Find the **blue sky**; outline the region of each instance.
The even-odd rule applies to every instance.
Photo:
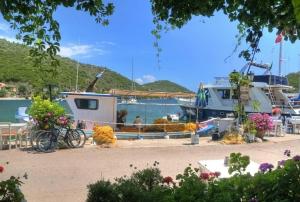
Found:
[[[158,66],[157,59],[155,55],[156,51],[153,46],[154,38],[150,33],[153,28],[151,8],[149,1],[132,0],[114,1],[116,7],[115,12],[110,18],[110,22],[109,26],[105,27],[95,23],[94,19],[84,12],[79,12],[72,9],[59,8],[54,17],[59,21],[62,35],[61,48],[61,55],[72,58],[81,62],[107,67],[128,77],[131,78],[131,62],[133,57],[134,63],[134,79],[140,82],[148,82],[156,80],[170,80],[180,84],[192,90],[196,90],[200,82],[208,83],[213,82],[214,76],[225,76],[234,69],[238,70],[245,64],[245,60],[238,57],[239,51],[247,47],[244,43],[239,47],[238,51],[225,61],[225,58],[231,54],[237,42],[235,36],[238,32],[236,26],[237,22],[229,22],[228,18],[221,13],[217,13],[214,17],[209,18],[195,17],[186,25],[182,29],[171,30],[163,35],[160,41],[160,47],[162,48],[160,69]],[[260,45],[262,52],[256,56],[256,62],[273,63],[273,72],[278,73],[278,59],[279,45],[274,43],[276,37],[274,33],[265,32]],[[293,44],[284,41],[284,51],[283,74],[300,70],[300,42]],[[0,38],[12,39],[15,33],[9,29],[6,22],[1,17],[0,22]]]

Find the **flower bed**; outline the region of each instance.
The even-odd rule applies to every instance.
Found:
[[[198,168],[187,167],[182,174],[178,174],[175,181],[171,176],[163,177],[156,163],[151,167],[141,170],[135,170],[131,176],[118,178],[113,182],[103,179],[93,184],[88,185],[88,191],[87,202],[110,201],[118,202],[125,201],[145,201],[168,202],[186,201],[215,202],[236,202],[240,201],[247,202],[270,201],[300,201],[300,156],[296,156],[290,159],[285,160],[282,164],[274,168],[272,164],[265,163],[260,166],[260,171],[253,176],[244,173],[243,171],[249,160],[247,156],[242,156],[238,153],[233,155],[230,160],[233,170],[241,170],[231,177],[227,178],[219,179],[220,173],[216,172],[212,173],[210,172],[200,173]]]
[[[273,126],[272,118],[267,114],[256,113],[249,116],[249,120],[253,122],[255,124],[256,136],[260,138],[264,138],[263,137],[265,133],[265,132],[271,130]]]

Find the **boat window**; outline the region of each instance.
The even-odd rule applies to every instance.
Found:
[[[219,96],[223,99],[230,99],[230,89],[218,89],[217,91]]]
[[[96,99],[80,99],[76,98],[75,101],[75,103],[78,109],[84,109],[93,110],[97,110],[98,108],[98,100]]]

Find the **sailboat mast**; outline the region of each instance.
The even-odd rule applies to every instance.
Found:
[[[279,64],[278,75],[281,76],[282,61],[282,50],[283,42],[281,39],[280,43],[279,56]]]
[[[79,91],[78,90],[78,79],[79,67],[79,63],[78,61],[76,66],[77,66],[76,80],[75,92]]]
[[[132,73],[131,77],[132,81],[131,90],[133,91],[134,90],[134,86],[133,75],[133,65],[134,61],[132,57],[132,72],[130,73]]]

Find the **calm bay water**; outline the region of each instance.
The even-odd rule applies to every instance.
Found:
[[[145,104],[139,104],[135,105],[135,104],[130,105],[124,104],[118,104],[118,110],[126,109],[128,112],[126,119],[126,123],[132,123],[137,115],[142,118],[144,123],[152,123],[156,119],[169,114],[177,113],[181,113],[180,107],[176,105],[171,105],[176,103],[176,99],[142,99],[137,102],[142,103],[147,103]],[[0,122],[19,122],[15,119],[15,115],[17,111],[18,107],[27,107],[31,105],[31,100],[0,100]],[[61,102],[61,103],[67,110],[70,114],[70,110],[67,105],[65,101]]]

